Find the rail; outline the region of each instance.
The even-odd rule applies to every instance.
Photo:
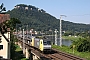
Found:
[[[86,60],[84,59],[79,57],[66,53],[59,51],[55,49],[51,49],[51,51],[50,52],[42,53],[41,51],[34,47],[30,46],[31,45],[25,42],[25,45],[28,45],[30,49],[31,49],[33,53],[37,55],[41,60]],[[24,41],[19,39],[17,39],[22,42]]]

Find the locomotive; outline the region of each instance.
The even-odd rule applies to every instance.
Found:
[[[51,40],[47,38],[42,38],[36,37],[32,37],[31,42],[31,46],[33,46],[37,48],[41,51],[50,51],[51,49]]]

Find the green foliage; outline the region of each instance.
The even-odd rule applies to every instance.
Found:
[[[14,49],[10,51],[13,52],[11,56],[11,59],[14,60],[29,60],[25,58],[23,54],[22,50],[18,45],[12,44],[14,45]]]
[[[25,58],[23,54],[22,49],[21,50],[19,46],[14,44],[17,39],[13,34],[9,35],[11,36],[11,49],[10,47],[11,51],[10,49],[11,57],[11,59],[14,60],[29,60]]]
[[[80,39],[76,41],[73,43],[76,47],[77,51],[82,52],[86,52],[86,51],[90,52],[90,39],[86,38],[82,39],[80,37]]]
[[[76,46],[77,51],[82,52],[86,52],[86,51],[90,52],[90,32],[84,32],[79,34],[84,38],[78,38],[80,39],[75,41],[74,40],[73,45],[77,45]]]
[[[18,9],[13,9],[12,11],[8,11],[9,14],[10,12],[11,17],[18,18],[22,23],[22,25],[27,24],[29,25],[29,28],[34,28],[38,30],[48,30],[52,27],[56,27],[57,28],[56,24],[57,25],[56,23],[59,22],[55,20],[58,20],[56,18],[52,16],[47,13],[38,11],[36,8],[36,11],[34,7],[33,6],[33,10],[27,9],[29,10],[22,9],[22,7]]]
[[[75,35],[71,32],[66,32],[65,31],[64,36],[67,36],[72,35],[70,36]]]
[[[14,18],[11,18],[11,19],[4,22],[0,24],[0,31],[2,34],[6,32],[7,32],[7,28],[10,28],[11,32],[12,31],[16,28],[16,24],[20,24],[21,23],[18,19]]]
[[[1,23],[0,26],[0,31],[3,35],[3,33],[7,32],[7,27],[5,26],[6,25]]]
[[[17,45],[14,46],[16,47],[15,51],[21,51],[22,49]]]
[[[39,8],[37,8],[34,6],[22,4],[20,4],[16,5],[17,8],[12,9],[10,12],[10,10],[6,13],[9,13],[12,19],[13,18],[18,18],[22,23],[22,25],[27,24],[28,24],[30,30],[32,28],[39,31],[44,30],[44,31],[47,30],[51,29],[54,30],[56,29],[59,30],[59,24],[60,26],[59,21],[59,19],[57,19],[51,15],[47,13],[45,13],[47,12],[42,9],[40,11]],[[68,31],[74,33],[74,32],[78,32],[89,31],[90,27],[90,25],[86,24],[84,24],[74,23],[62,20],[62,30],[64,31]],[[25,9],[25,7],[28,7],[28,9]],[[18,5],[19,7],[17,7]]]
[[[10,51],[11,55],[11,59],[13,59],[15,55],[15,50],[16,48],[14,42],[15,38],[14,40],[14,35],[13,34],[9,35],[11,36],[10,41],[11,39],[11,44],[10,48],[12,49],[10,49],[11,53]]]
[[[7,28],[10,28],[12,30],[16,28],[16,24],[20,24],[21,23],[18,19],[14,18],[11,18],[11,19],[5,22],[5,26],[6,24]]]

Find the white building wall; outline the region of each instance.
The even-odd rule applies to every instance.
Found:
[[[28,10],[28,7],[25,7],[25,10]]]
[[[7,44],[11,44],[5,40],[7,39],[5,39],[2,35],[1,39],[2,43],[1,41],[0,45],[3,45],[3,49],[0,50],[0,56],[2,56],[4,58],[9,59],[10,57],[10,45]],[[10,38],[10,34],[9,36],[8,33],[3,34],[7,37],[5,38]],[[1,34],[0,33],[0,35],[1,35]]]

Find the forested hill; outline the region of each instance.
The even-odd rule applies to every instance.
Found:
[[[53,16],[48,13],[42,9],[40,9],[36,7],[31,5],[30,5],[21,4],[17,5],[14,7],[15,8],[10,11],[10,10],[6,13],[9,13],[11,17],[16,18],[17,18],[21,21],[23,25],[26,24],[30,25],[29,26],[29,28],[34,28],[36,30],[41,30],[39,31],[43,30],[47,30],[52,29],[53,30],[58,29],[59,31],[59,19],[57,19]],[[73,31],[71,32],[76,31],[88,31],[90,29],[90,25],[75,23],[74,23],[67,21],[62,20],[62,24],[63,28],[62,26],[63,29],[61,30],[66,31]]]

